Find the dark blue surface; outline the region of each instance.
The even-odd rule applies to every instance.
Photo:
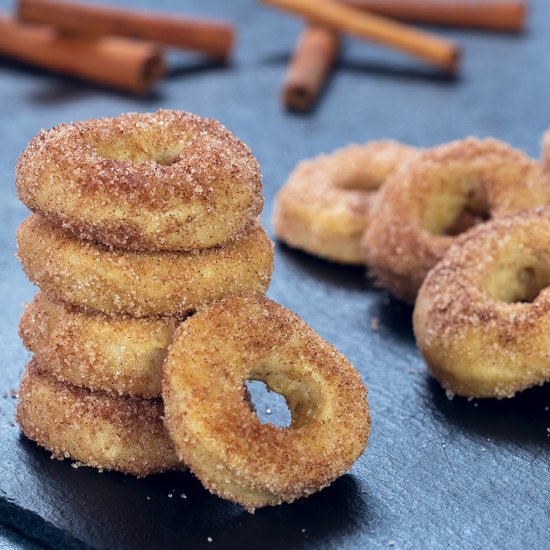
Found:
[[[10,396],[28,357],[16,335],[22,302],[29,301],[36,290],[26,280],[14,256],[14,232],[27,210],[16,200],[12,175],[17,156],[37,130],[66,121],[160,108],[183,109],[219,119],[252,147],[262,166],[267,204],[263,219],[268,227],[273,196],[297,161],[351,142],[390,137],[424,147],[468,135],[495,136],[538,157],[541,133],[550,125],[550,4],[544,0],[535,1],[529,31],[525,36],[442,30],[464,46],[464,64],[460,77],[452,81],[413,60],[357,41],[347,41],[342,61],[318,109],[305,117],[284,113],[278,99],[285,65],[301,25],[295,19],[257,7],[252,0],[198,2],[158,0],[154,6],[234,19],[239,24],[240,38],[234,62],[230,68],[207,67],[193,56],[171,55],[172,73],[151,98],[140,100],[3,61],[0,65],[0,174],[0,294],[2,313],[0,320],[0,513],[3,521],[56,547],[96,548],[354,548],[367,546],[405,548],[492,548],[547,547],[550,522],[550,437],[550,389],[548,385],[503,402],[449,401],[436,383],[429,379],[415,347],[410,324],[411,309],[368,287],[361,270],[341,268],[278,246],[270,296],[296,312],[347,355],[368,384],[374,429],[366,452],[350,472],[328,489],[304,501],[250,514],[207,493],[189,474],[173,474],[141,480],[110,473],[102,474],[50,460],[49,455],[21,437],[13,421],[15,400]],[[370,329],[373,318],[379,319],[379,330]],[[133,5],[153,6],[152,2],[139,1]]]

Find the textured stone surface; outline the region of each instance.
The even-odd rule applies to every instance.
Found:
[[[21,304],[31,299],[36,290],[26,281],[14,255],[14,232],[27,212],[14,196],[13,171],[18,154],[37,131],[60,122],[164,107],[183,109],[219,119],[250,145],[263,167],[267,206],[263,218],[268,227],[273,195],[297,160],[355,141],[389,137],[423,147],[468,135],[495,136],[537,157],[541,133],[550,123],[548,89],[550,82],[550,8],[544,0],[534,1],[529,32],[522,37],[458,31],[441,31],[464,44],[464,68],[458,80],[446,80],[414,60],[352,40],[346,41],[345,56],[317,110],[306,116],[284,114],[277,98],[286,60],[301,26],[296,20],[257,6],[250,0],[195,2],[157,1],[158,8],[169,10],[178,4],[192,12],[234,18],[242,31],[233,67],[224,69],[201,66],[195,57],[171,54],[172,73],[152,98],[140,100],[3,61],[0,65],[0,174],[0,304],[0,520],[57,548],[320,548],[394,547],[507,548],[546,546],[550,512],[550,437],[550,386],[529,391],[511,401],[487,402],[449,401],[438,385],[428,378],[413,342],[409,309],[368,286],[360,269],[340,268],[278,246],[271,297],[294,310],[349,357],[368,385],[373,418],[373,433],[366,453],[349,474],[321,493],[295,504],[257,512],[254,516],[207,493],[190,474],[172,474],[143,480],[71,467],[69,462],[50,461],[49,455],[21,437],[13,421],[15,401],[11,396],[28,356],[16,336]],[[379,330],[371,331],[371,319],[378,318]],[[26,543],[13,539],[13,548]]]

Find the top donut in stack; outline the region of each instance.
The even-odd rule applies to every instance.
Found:
[[[34,137],[18,161],[16,183],[19,197],[30,209],[79,238],[97,242],[110,247],[135,251],[185,251],[208,248],[228,242],[245,232],[257,218],[263,206],[259,165],[247,146],[216,121],[177,111],[160,110],[153,114],[128,114],[115,118],[106,118],[61,125]]]
[[[263,206],[260,166],[247,146],[217,122],[183,112],[162,110],[148,114],[132,114],[61,125],[37,135],[20,157],[16,173],[17,195],[34,213],[18,228],[18,254],[28,278],[43,290],[25,311],[20,332],[27,347],[36,354],[36,363],[62,381],[99,390],[149,398],[160,396],[160,375],[162,362],[177,322],[201,306],[235,293],[265,293],[270,281],[273,258],[272,244],[257,220]]]

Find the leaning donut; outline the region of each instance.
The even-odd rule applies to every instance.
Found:
[[[412,303],[427,273],[441,258],[460,232],[486,218],[496,218],[524,209],[547,204],[550,200],[550,179],[544,172],[540,164],[505,144],[493,139],[479,140],[474,137],[437,147],[421,154],[401,172],[388,180],[381,191],[372,210],[371,221],[362,241],[370,270],[380,285],[388,289],[396,296]]]
[[[86,313],[72,306],[51,301],[44,293],[39,293],[32,302],[26,306],[20,322],[19,332],[26,348],[34,354],[42,369],[61,381],[96,390],[101,390],[123,395],[150,397],[160,397],[162,366],[179,320],[169,317],[135,318],[123,315],[113,316]]]
[[[365,389],[357,373],[346,359],[294,314],[263,296],[231,297],[206,307],[188,319],[178,328],[165,367],[163,382],[163,396],[165,404],[165,422],[179,455],[210,491],[250,509],[292,501],[320,490],[349,469],[366,447],[370,423]],[[261,423],[251,408],[245,389],[246,380],[261,380],[273,391],[284,395],[292,416],[291,427],[283,428]]]
[[[153,400],[115,396],[100,392],[94,392],[59,382],[42,370],[36,361],[32,361],[27,367],[20,385],[17,409],[17,420],[24,434],[39,445],[50,451],[56,459],[69,458],[98,469],[113,470],[142,477],[151,474],[183,467],[175,454],[173,445],[162,422],[163,409],[161,399]]]
[[[452,247],[441,262],[428,274],[419,292],[414,311],[414,329],[417,342],[431,373],[450,393],[470,397],[509,397],[524,389],[550,380],[550,214],[550,206],[530,211],[526,211],[475,228],[462,237],[457,245]]]
[[[78,237],[129,250],[185,250],[215,246],[235,237],[254,221],[262,209],[261,178],[258,164],[247,146],[217,122],[184,112],[169,110],[160,110],[155,113],[131,113],[115,118],[94,119],[56,127],[35,137],[20,157],[16,171],[16,185],[20,199],[32,210],[71,231]]]
[[[417,154],[417,149],[392,141],[381,141],[358,145],[352,145],[328,155],[322,155],[314,159],[301,162],[293,172],[277,196],[273,217],[274,231],[278,238],[290,246],[329,260],[346,264],[364,265],[365,261],[360,245],[361,237],[369,222],[369,212],[373,197],[388,177],[397,168]]]
[[[232,293],[253,292],[264,292],[269,285],[273,259],[272,243],[258,223],[239,239],[220,247],[184,253],[170,252],[145,253],[110,250],[88,242],[75,239],[36,215],[32,215],[18,228],[17,237],[19,257],[27,277],[48,294],[70,304],[110,314],[126,313],[138,317],[156,315],[181,315],[192,311],[201,305],[214,301]]]

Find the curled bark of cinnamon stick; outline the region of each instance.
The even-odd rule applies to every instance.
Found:
[[[21,21],[50,24],[61,30],[80,35],[112,35],[147,40],[170,46],[198,51],[218,60],[225,60],[230,56],[234,41],[234,32],[231,24],[170,15],[164,15],[128,9],[109,7],[56,0],[20,0],[18,6],[18,16]]]
[[[302,32],[299,38],[289,66],[283,87],[282,98],[285,105],[289,110],[302,111],[310,109],[315,103],[325,84],[340,49],[340,39],[338,33],[322,27],[309,25]]]
[[[364,39],[373,41],[409,54],[441,68],[449,72],[454,72],[457,67],[459,52],[458,47],[452,42],[377,15],[372,15],[366,12],[345,5],[336,0],[262,0],[263,4],[278,8],[300,16],[311,22],[331,29],[338,32],[348,33]]]
[[[142,94],[148,92],[156,81],[163,76],[165,70],[161,50],[152,44],[114,37],[104,37],[95,39],[60,36],[50,27],[21,24],[0,13],[0,54],[39,67],[128,92]]]
[[[403,21],[430,24],[471,28],[476,28],[499,31],[518,32],[524,28],[527,10],[526,2],[522,0],[491,0],[487,1],[465,0],[343,0],[345,4],[374,13]]]

